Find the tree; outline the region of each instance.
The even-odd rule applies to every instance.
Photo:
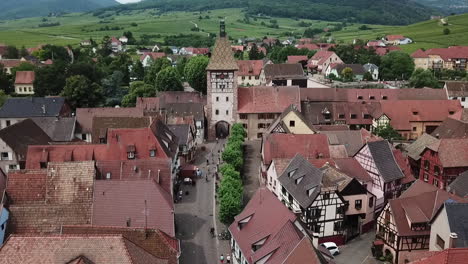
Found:
[[[22,46],[19,52],[19,57],[22,58],[26,57],[30,54],[29,53],[25,47],[26,46]]]
[[[259,51],[258,47],[255,45],[253,45],[250,50],[248,54],[249,60],[259,60],[264,58],[264,56],[263,52]]]
[[[451,32],[449,28],[444,28],[443,33],[445,35],[449,35],[450,33]]]
[[[129,89],[129,94],[125,95],[122,101],[122,106],[127,107],[131,107],[135,106],[137,97],[152,97],[156,95],[156,91],[154,87],[145,83],[141,81],[135,81],[137,82],[132,82]]]
[[[101,42],[101,45],[99,51],[98,51],[101,56],[103,57],[107,57],[108,56],[112,53],[111,40],[109,36],[104,36]]]
[[[220,208],[219,215],[220,221],[226,224],[231,224],[234,218],[234,217],[240,213],[242,209],[242,195],[233,192],[229,192],[225,194],[224,194],[222,198],[220,198]]]
[[[160,71],[157,76],[155,82],[155,86],[158,92],[159,91],[183,91],[184,89],[179,75],[176,69],[172,67],[166,67],[166,68]]]
[[[186,78],[185,75],[185,68],[189,60],[188,61],[187,57],[182,57],[178,59],[176,64],[176,68],[180,76],[184,79]]]
[[[3,90],[0,90],[0,107],[2,107],[5,102],[9,97]]]
[[[242,182],[241,182],[239,177],[234,177],[224,174],[223,173],[220,186],[218,190],[218,196],[221,200],[225,194],[232,193],[242,193]],[[238,172],[234,171],[231,173],[237,173],[238,175]]]
[[[406,53],[398,51],[393,51],[383,56],[381,60],[380,71],[382,79],[387,80],[405,80],[409,78],[413,72],[415,67],[413,59]]]
[[[33,71],[37,68],[34,65],[28,62],[21,62],[17,67],[13,67],[11,70],[11,74],[14,78],[16,76],[16,72],[19,71]]]
[[[365,72],[365,74],[363,76],[363,80],[368,81],[373,81],[373,77],[371,73],[369,72]]]
[[[123,75],[123,84],[128,85],[130,81],[130,72],[129,68],[133,65],[132,58],[126,53],[121,53],[112,60],[112,61],[109,65],[108,70],[109,70],[108,74],[110,74],[116,71],[120,71]]]
[[[206,68],[209,62],[209,58],[204,56],[195,56],[190,59],[185,67],[184,74],[187,81],[191,86],[193,88],[197,91],[201,92],[206,95],[207,87],[207,79]]]
[[[440,85],[438,81],[430,70],[416,69],[411,76],[409,80],[409,83],[411,87],[419,88],[428,87],[436,88],[440,88]]]
[[[54,61],[54,62],[59,60],[67,63],[71,62],[71,58],[69,53],[67,49],[61,46],[59,46],[47,44],[40,49],[40,51],[35,53],[39,58],[40,60],[44,61],[50,59]]]
[[[342,70],[341,75],[344,81],[347,82],[353,81],[354,76],[353,71],[350,67],[347,67]]]
[[[102,87],[95,83],[91,83],[85,76],[79,75],[75,75],[66,79],[66,84],[60,96],[64,96],[73,108],[84,107],[94,107],[98,106],[102,103],[104,98],[103,95]]]
[[[398,140],[402,139],[401,135],[389,124],[383,126],[379,126],[375,129],[374,134],[387,140]]]
[[[55,96],[61,93],[66,82],[66,75],[64,71],[65,66],[63,62],[58,62],[44,67],[40,67],[35,70],[35,75],[34,88],[35,96]]]
[[[11,75],[7,74],[4,68],[3,64],[0,63],[0,90],[7,94],[13,92],[12,77]]]
[[[136,41],[134,37],[132,32],[130,31],[126,31],[128,32],[124,32],[123,35],[124,36],[128,39],[128,40],[127,44],[132,45],[136,43]]]
[[[232,143],[231,145],[227,145],[222,155],[223,160],[232,165],[235,169],[239,171],[242,167],[243,163],[243,155],[242,150],[240,150],[235,146]]]
[[[155,85],[155,81],[157,76],[161,70],[171,66],[171,62],[166,58],[159,58],[155,60],[154,60],[149,68],[146,72],[145,75],[144,82],[151,85]]]
[[[140,60],[137,60],[133,65],[131,73],[131,78],[132,76],[133,80],[142,81],[144,80],[145,74],[145,70],[143,65]]]
[[[8,47],[7,45],[6,51],[5,58],[10,59],[18,59],[19,57],[19,53],[18,49],[14,46],[9,45]]]
[[[111,75],[106,78],[102,79],[101,83],[102,85],[103,91],[103,95],[105,99],[105,105],[109,106],[113,106],[119,104],[122,99],[123,95],[124,97],[124,92],[122,88],[123,80],[124,77],[122,72],[118,71],[114,71],[112,75]]]

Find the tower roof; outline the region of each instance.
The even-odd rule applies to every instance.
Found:
[[[210,61],[207,67],[207,70],[238,70],[238,66],[236,61],[234,57],[230,42],[226,36],[224,29],[224,24],[222,21],[221,24],[220,37],[216,41],[212,54]]]

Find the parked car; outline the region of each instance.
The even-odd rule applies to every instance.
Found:
[[[336,255],[340,253],[338,246],[333,242],[328,242],[320,244],[322,246],[326,248],[332,255]]]

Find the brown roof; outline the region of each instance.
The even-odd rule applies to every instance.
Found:
[[[121,235],[88,235],[44,236],[25,236],[11,235],[3,246],[0,251],[0,257],[3,263],[20,263],[25,264],[48,263],[84,263],[89,264],[108,263],[131,264],[144,264],[148,263],[161,264],[167,264],[167,260],[158,258],[132,242]]]
[[[146,227],[154,229],[158,229],[172,236],[175,236],[174,221],[174,208],[171,194],[162,189],[154,180],[99,180],[95,182],[94,197],[92,220],[93,225],[123,227],[128,226],[142,228]]]
[[[104,108],[77,108],[76,113],[77,121],[82,133],[91,133],[92,131],[93,118],[96,117],[143,117],[143,109],[139,108],[118,108],[106,107]]]
[[[301,64],[296,63],[294,64],[287,63],[283,64],[268,64],[264,66],[265,75],[267,79],[278,79],[299,78],[304,79],[308,78],[304,75],[304,72]]]
[[[161,259],[167,259],[169,264],[177,264],[177,256],[179,253],[179,242],[176,238],[171,238],[166,234],[159,230],[153,229],[118,227],[88,226],[63,226],[62,230],[62,234],[69,235],[120,235],[142,248],[153,255]]]
[[[422,259],[415,261],[409,263],[411,264],[436,264],[434,263],[441,264],[465,264],[468,258],[468,248],[449,248],[442,251],[436,252],[431,252],[433,256],[426,257]]]
[[[306,56],[288,56],[287,59],[287,63],[294,64],[300,63],[302,61],[306,62],[308,61],[308,57]]]
[[[333,131],[321,131],[320,133],[328,135],[329,143],[331,145],[344,145],[346,149],[347,153],[350,157],[354,156],[366,143],[369,139],[373,137],[371,133],[364,129],[359,130],[355,130]]]
[[[438,138],[467,138],[468,136],[468,122],[455,119],[449,117],[438,127],[435,129],[431,135]]]
[[[465,82],[459,81],[449,81],[445,83],[445,87],[447,91],[448,96],[451,97],[468,97],[468,82],[464,81]]]
[[[100,143],[100,138],[106,138],[107,132],[108,129],[117,128],[143,128],[148,127],[152,122],[152,117],[94,117],[92,125],[92,143]]]
[[[206,69],[209,70],[238,70],[238,66],[234,57],[230,42],[229,42],[228,38],[224,37],[219,37],[216,41],[209,63]]]
[[[35,72],[33,71],[17,71],[16,73],[15,84],[33,84],[35,79]]]
[[[317,125],[329,123],[340,123],[350,125],[356,124],[361,125],[371,125],[373,114],[380,109],[380,104],[376,102],[363,104],[358,102],[313,102],[303,101],[301,104],[302,112],[307,121],[313,125]],[[325,118],[329,117],[329,119]]]
[[[405,39],[406,38],[402,35],[388,35],[385,37],[388,41],[399,40]]]
[[[332,68],[337,70],[338,74],[341,74],[344,69],[346,68],[350,68],[352,71],[354,75],[363,75],[367,72],[361,64],[334,64],[330,66],[332,67]]]
[[[419,160],[426,147],[438,141],[437,138],[434,137],[428,134],[424,133],[424,134],[420,136],[417,140],[408,145],[405,150],[410,158],[416,161],[420,161]]]
[[[86,162],[49,163],[48,170],[34,170],[22,171],[10,173],[7,186],[7,193],[11,199],[10,210],[10,219],[9,226],[14,233],[27,234],[43,234],[58,233],[62,225],[76,225],[91,224],[93,190],[95,173],[94,162],[90,161]],[[39,179],[33,184],[31,184],[31,179]],[[23,177],[26,173],[27,177]]]
[[[300,112],[300,88],[296,86],[290,87],[257,86],[259,87],[248,87],[238,88],[238,113],[281,113],[292,104],[296,106]]]
[[[258,76],[260,75],[264,65],[264,61],[262,60],[238,60],[237,63],[239,68],[238,75],[239,76]]]
[[[444,60],[445,61],[449,61],[450,59],[459,58],[468,58],[468,46],[450,46],[452,47],[444,48],[434,48],[423,51],[421,50],[414,53],[412,55],[413,58],[426,58],[430,56],[430,55],[434,56],[438,56]]]
[[[443,167],[445,168],[468,167],[468,139],[460,139],[444,138],[446,139],[441,139],[434,143],[426,147],[437,152],[438,153],[438,157]]]
[[[347,158],[343,159],[334,159],[337,168],[341,171],[349,176],[354,178],[364,183],[373,181],[372,180],[372,179],[368,172],[364,169],[356,159],[352,158]]]
[[[229,230],[247,259],[248,263],[255,263],[261,259],[273,253],[267,260],[267,263],[276,264],[284,263],[283,262],[297,246],[304,236],[297,228],[294,224],[296,220],[296,216],[284,206],[281,203],[271,192],[264,188],[260,188],[249,202],[241,213],[235,217],[234,221],[229,228]],[[253,244],[265,238],[268,238],[261,248],[254,252],[251,249]],[[250,220],[244,224],[242,228],[238,228],[239,221],[246,219],[251,216]]]
[[[430,230],[418,231],[412,230],[409,223],[428,223],[433,218],[440,207],[446,200],[451,199],[458,201],[462,201],[462,199],[434,186],[419,180],[416,180],[399,198],[390,200],[389,203],[396,226],[397,231],[399,236],[426,235],[430,235]]]
[[[0,130],[0,139],[12,149],[15,153],[20,162],[26,159],[27,150],[29,145],[42,145],[49,144],[52,140],[43,130],[30,119],[27,119]]]
[[[291,252],[288,257],[284,260],[283,264],[305,264],[303,263],[312,264],[321,264],[321,262],[312,244],[312,243],[308,237],[303,237],[302,239]]]
[[[18,59],[2,59],[1,61],[0,59],[0,64],[4,65],[5,68],[11,68],[19,66],[22,63],[27,63],[31,64],[32,63],[24,60]]]

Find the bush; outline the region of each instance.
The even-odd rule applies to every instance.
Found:
[[[444,28],[443,33],[445,35],[451,34],[450,33],[450,29],[448,28]]]

